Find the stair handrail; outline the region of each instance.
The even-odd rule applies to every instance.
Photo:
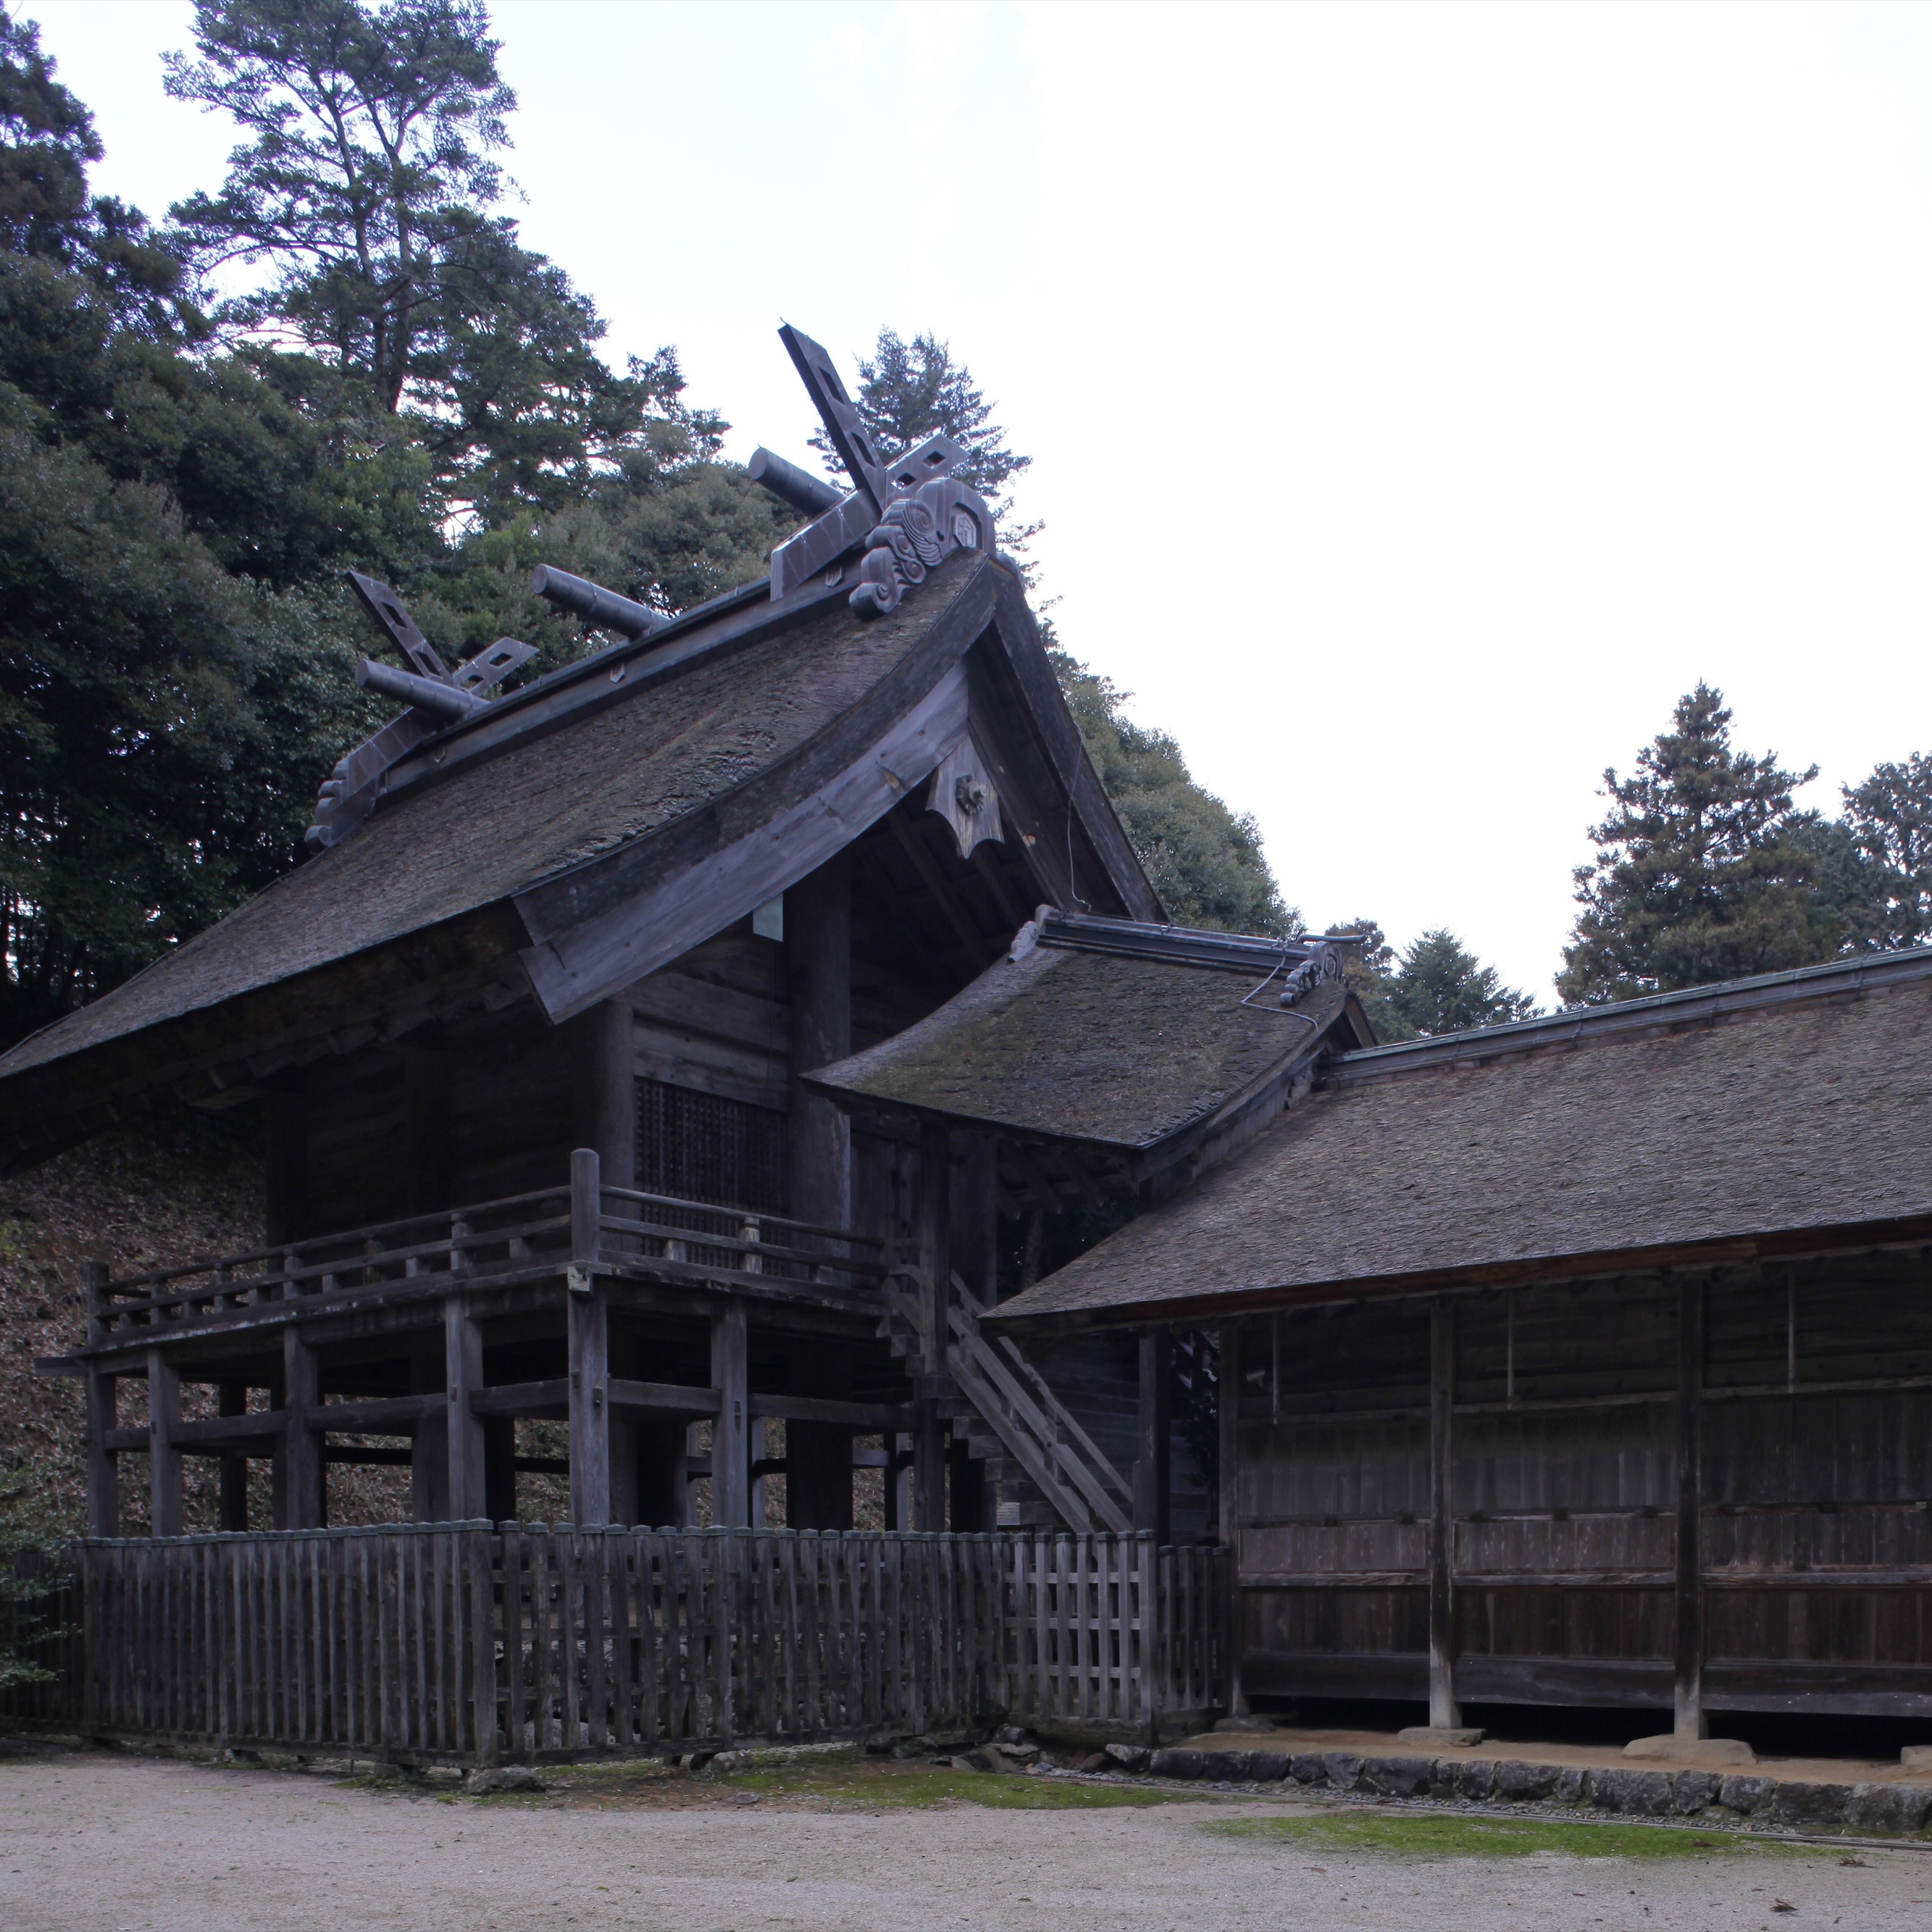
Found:
[[[1123,1475],[1016,1343],[1004,1336],[988,1339],[978,1329],[980,1306],[957,1273],[952,1278],[955,1304],[960,1316],[950,1324],[954,1332],[962,1332],[967,1326],[981,1348],[992,1348],[1017,1378],[1030,1388],[1039,1405],[1050,1414],[1057,1411],[1074,1446],[1082,1452],[1097,1478],[1126,1510],[1131,1510],[1133,1491],[1131,1480]]]
[[[1056,1486],[1078,1491],[1094,1520],[1093,1526],[1124,1534],[1132,1528],[1132,1490],[1056,1394],[1006,1337],[991,1342],[978,1329],[977,1306],[959,1276],[953,1275],[948,1305],[948,1325],[953,1354],[1007,1404],[1015,1422],[1024,1424],[1038,1441],[1041,1452],[1059,1479]],[[997,1428],[995,1417],[988,1414],[986,1420]]]

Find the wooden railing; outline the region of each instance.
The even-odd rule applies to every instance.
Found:
[[[1064,1522],[1081,1531],[1127,1534],[1133,1520],[1132,1486],[1012,1341],[980,1332],[978,1304],[956,1273],[952,1278],[946,1306],[947,1338],[943,1370]],[[931,1374],[934,1353],[928,1336],[923,1284],[916,1275],[898,1270],[887,1280],[889,1312],[904,1330],[916,1337],[920,1366]]]
[[[663,1262],[662,1273],[763,1286],[774,1279],[874,1294],[885,1267],[877,1239],[742,1208],[698,1202],[602,1184],[595,1153],[578,1150],[569,1185],[376,1224],[221,1258],[204,1257],[116,1280],[92,1263],[88,1274],[89,1342],[161,1340],[155,1331],[233,1320],[280,1304],[320,1304],[367,1294],[370,1289],[484,1286],[493,1277],[573,1262]]]
[[[78,1546],[75,1594],[85,1634],[63,1690],[39,1691],[32,1710],[0,1693],[0,1713],[87,1732],[470,1762],[685,1750],[740,1741],[854,1738],[883,1729],[914,1733],[998,1718],[1148,1731],[1164,1713],[1192,1718],[1224,1702],[1227,1552],[1156,1546],[1149,1538],[914,1535],[443,1526],[87,1543]]]

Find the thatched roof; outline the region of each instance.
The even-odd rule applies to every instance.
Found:
[[[1305,945],[1048,913],[1028,931],[1023,956],[1002,960],[927,1018],[874,1047],[812,1075],[808,1083],[844,1100],[1000,1126],[1010,1131],[1125,1150],[1146,1150],[1225,1108],[1307,1052],[1341,1013],[1339,994],[1284,1011],[1277,998],[1282,969],[1309,956]],[[1244,1000],[1272,975],[1272,985],[1249,1004]],[[1349,1043],[1370,1036],[1364,1022]]]
[[[1831,1246],[1861,1231],[1932,1232],[1932,949],[1342,1056],[1322,1087],[1192,1190],[1144,1216],[999,1310],[1000,1324],[1046,1331],[1106,1322],[1216,1318],[1246,1310],[1348,1295]]]
[[[276,1042],[394,1008],[428,982],[503,971],[500,998],[530,993],[557,1019],[664,963],[650,949],[686,950],[816,866],[872,821],[849,822],[932,769],[933,733],[965,729],[964,652],[992,635],[1063,769],[1074,772],[1080,829],[1130,909],[1156,918],[1159,906],[1084,758],[1012,573],[987,555],[953,558],[888,616],[868,622],[850,609],[844,589],[818,585],[778,604],[753,586],[654,636],[568,668],[432,739],[392,775],[392,790],[365,825],[131,980],[0,1055],[0,1110],[15,1160],[75,1136],[58,1124],[84,1102],[99,1107],[246,1052],[272,1057]],[[680,880],[691,904],[649,904],[644,947],[625,920]],[[902,740],[870,790],[841,782]],[[772,848],[752,867],[714,863],[758,836]]]

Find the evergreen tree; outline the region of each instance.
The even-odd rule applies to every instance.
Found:
[[[1626,779],[1607,770],[1604,784],[1615,808],[1591,833],[1598,856],[1575,872],[1580,913],[1557,987],[1571,1004],[1611,1000],[1814,963],[1834,956],[1844,936],[1843,924],[1819,897],[1820,863],[1813,817],[1795,808],[1792,792],[1816,774],[1782,770],[1772,754],[1760,758],[1734,750],[1722,694],[1701,683],[1676,705],[1672,727],[1639,754],[1636,772]]]
[[[1838,844],[1850,847],[1830,876],[1840,884],[1833,902],[1849,928],[1852,943],[1861,947],[1898,948],[1932,943],[1932,756],[1915,752],[1903,764],[1882,763],[1858,786],[1842,788],[1845,807]]]
[[[945,433],[965,448],[968,458],[954,472],[985,498],[1001,524],[1000,538],[1003,548],[1018,551],[1040,530],[1038,524],[1010,529],[1004,526],[1010,483],[1030,467],[1033,458],[1011,450],[1004,428],[992,421],[993,410],[964,364],[955,360],[948,344],[928,332],[917,333],[909,344],[893,329],[881,328],[872,355],[858,362],[859,384],[854,400],[874,446],[891,461],[938,433]],[[811,437],[828,469],[842,484],[846,479],[821,427]]]
[[[1372,940],[1364,950],[1366,974],[1358,992],[1379,1041],[1388,1042],[1454,1032],[1530,1017],[1540,1010],[1529,995],[1502,986],[1496,968],[1484,965],[1447,928],[1426,932],[1396,958],[1381,940],[1380,928],[1373,926]]]
[[[1122,713],[1126,694],[1063,651],[1051,653],[1060,686],[1106,792],[1120,817],[1138,856],[1171,918],[1183,926],[1286,937],[1301,930],[1300,914],[1285,903],[1262,850],[1259,830],[1251,814],[1238,814],[1193,781],[1176,741],[1166,733],[1138,726]]]

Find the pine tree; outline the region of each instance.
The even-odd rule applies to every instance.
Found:
[[[1892,948],[1921,945],[1932,941],[1932,756],[1915,752],[1903,764],[1882,763],[1858,786],[1842,788],[1845,806],[1842,828],[1856,854],[1855,860],[1840,860],[1840,869],[1850,882],[1836,896],[1858,944],[1864,946]]]
[[[1030,467],[1033,459],[1010,449],[1004,428],[992,421],[994,405],[986,400],[965,364],[955,360],[949,344],[926,331],[908,342],[894,329],[881,328],[872,356],[860,359],[856,406],[875,445],[890,461],[942,431],[963,446],[970,454],[954,473],[985,497],[1000,524],[1000,545],[1009,550],[1022,550],[1041,527],[1038,524],[1008,529],[1004,520],[1010,484]],[[844,473],[821,428],[811,438],[830,472],[843,483]]]
[[[1380,928],[1370,922],[1373,938],[1364,950],[1368,973],[1358,992],[1379,1041],[1388,1042],[1459,1031],[1533,1016],[1539,1010],[1531,996],[1502,985],[1497,968],[1484,964],[1447,928],[1425,932],[1396,958],[1381,940]]]
[[[1838,951],[1844,929],[1818,898],[1820,860],[1808,815],[1794,808],[1793,790],[1816,776],[1815,766],[1798,774],[1779,768],[1773,753],[1759,757],[1733,749],[1722,694],[1701,683],[1676,706],[1672,728],[1639,753],[1636,771],[1626,779],[1606,770],[1604,784],[1615,808],[1590,834],[1598,856],[1575,871],[1580,913],[1557,987],[1566,1002],[1588,1003],[1616,1000],[1819,962]]]

